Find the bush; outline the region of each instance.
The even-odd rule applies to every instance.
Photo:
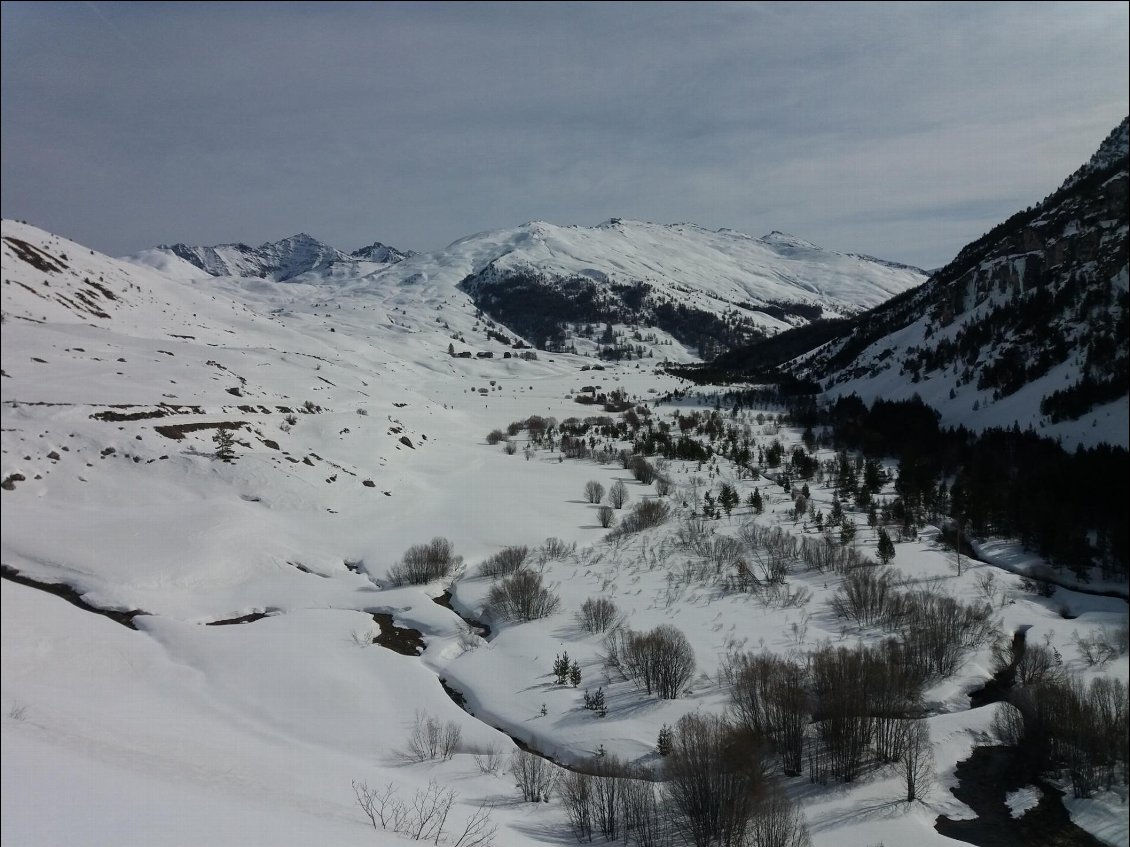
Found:
[[[605,632],[617,625],[620,619],[620,611],[614,602],[606,598],[588,598],[582,605],[578,618],[583,628],[590,633],[600,633]]]
[[[668,780],[664,787],[667,803],[686,842],[701,847],[709,845],[739,845],[751,843],[749,828],[765,786],[767,765],[763,760],[751,735],[737,731],[719,716],[693,713],[682,717],[676,725],[671,753],[666,757],[664,770]]]
[[[677,699],[693,678],[696,666],[694,652],[685,635],[676,626],[662,625],[650,632],[638,633],[629,629],[621,630],[605,643],[615,655],[620,668],[626,677],[645,689],[647,694],[655,693],[660,699]]]
[[[453,570],[462,563],[462,557],[454,555],[451,541],[437,536],[430,543],[412,546],[404,555],[401,561],[390,569],[389,578],[393,584],[399,585],[410,584],[422,584],[450,576]]]
[[[595,480],[591,480],[586,483],[584,490],[586,501],[592,504],[598,504],[604,496],[605,490],[602,484]]]
[[[622,520],[619,527],[614,531],[614,535],[628,535],[661,525],[671,517],[671,508],[666,502],[656,499],[640,501]]]
[[[830,604],[836,615],[849,620],[862,627],[888,623],[897,606],[896,586],[897,572],[859,568],[846,574],[839,590],[831,599]]]
[[[450,842],[455,847],[490,847],[497,832],[490,815],[491,808],[483,802],[466,820],[462,830],[446,831],[452,809],[456,804],[458,796],[453,789],[444,787],[437,781],[431,780],[426,787],[417,790],[411,802],[401,800],[392,781],[382,788],[371,788],[367,783],[352,781],[356,801],[374,828],[398,833],[414,841],[431,842],[436,846]]]
[[[609,503],[616,509],[621,509],[629,499],[629,495],[626,486],[619,480],[610,487],[608,494]]]
[[[656,474],[655,468],[642,456],[632,456],[630,469],[635,479],[645,485],[650,484],[654,481]]]
[[[486,443],[489,445],[496,445],[503,441],[506,437],[506,433],[499,429],[494,429],[486,437]]]
[[[512,754],[510,771],[516,780],[517,786],[521,791],[525,802],[548,802],[558,776],[558,768],[546,759],[524,750],[518,750]]]
[[[461,741],[461,728],[454,721],[443,722],[417,711],[412,731],[409,736],[406,756],[414,762],[422,762],[432,760],[450,760],[456,752]]]
[[[491,556],[482,563],[479,568],[479,575],[484,577],[495,578],[511,575],[524,565],[529,555],[529,547],[524,546],[509,546]]]
[[[547,537],[539,549],[539,558],[542,563],[553,560],[563,560],[575,552],[576,548],[576,543],[568,543],[556,537]]]
[[[559,608],[560,598],[548,588],[543,587],[541,575],[527,569],[520,569],[492,586],[487,597],[487,608],[496,619],[524,622],[542,618],[552,614]]]
[[[802,769],[805,731],[810,717],[807,670],[800,662],[770,654],[738,654],[730,657],[725,673],[730,689],[730,709],[737,722],[756,736],[764,738],[779,755],[784,773],[790,776],[799,775]]]
[[[615,511],[610,505],[601,505],[597,510],[597,516],[601,527],[607,529],[613,526],[615,522]]]

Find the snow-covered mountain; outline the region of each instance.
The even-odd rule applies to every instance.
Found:
[[[291,279],[211,277],[175,254],[123,262],[29,225],[4,220],[0,233],[2,348],[0,704],[3,738],[0,838],[6,844],[364,845],[410,843],[365,814],[365,789],[410,821],[433,799],[445,815],[431,842],[522,847],[573,840],[575,830],[557,791],[521,803],[510,760],[522,744],[577,766],[618,760],[660,772],[659,734],[687,715],[723,715],[731,708],[726,663],[736,653],[794,655],[845,639],[846,623],[829,612],[841,575],[796,564],[784,594],[734,590],[726,565],[746,524],[811,542],[821,537],[798,524],[787,491],[738,469],[730,449],[667,462],[671,494],[627,475],[617,455],[627,421],[700,439],[704,454],[727,443],[750,452],[803,450],[803,435],[774,420],[778,410],[714,411],[721,397],[670,394],[686,385],[661,369],[525,350],[518,354],[456,284],[508,250],[514,231],[368,272],[356,261]],[[958,672],[930,683],[922,698],[940,783],[923,804],[897,801],[907,791],[891,767],[878,760],[850,784],[803,775],[780,778],[810,827],[814,847],[854,844],[955,844],[935,829],[937,817],[968,818],[969,810],[951,793],[956,767],[992,729],[995,706],[970,710],[969,696],[992,672],[988,643],[968,652]],[[1127,676],[1124,655],[1105,668],[1085,666],[1080,645],[1121,621],[1120,601],[1066,592],[1052,604],[1017,587],[1017,576],[979,563],[954,577],[951,556],[924,527],[920,539],[898,544],[897,567],[967,603],[980,602],[988,584],[1005,631],[1028,628],[1088,678]],[[603,636],[577,623],[586,603],[609,600],[635,630],[676,626],[692,646],[696,671],[676,698],[659,700],[608,666]],[[561,606],[546,618],[522,622],[488,611],[494,582],[478,568],[506,548],[524,548]],[[625,486],[631,502],[672,509],[668,524],[608,538],[597,504],[578,499],[592,484]],[[394,585],[389,574],[406,550],[441,534],[465,561],[444,582]],[[1075,805],[1074,812],[1113,844],[1128,844],[1117,791]],[[692,512],[725,483],[740,497],[765,496],[763,515],[746,506],[708,522]],[[412,758],[411,740],[432,728],[459,739],[449,754]],[[553,683],[553,659],[566,650],[584,677],[580,685]],[[850,551],[873,556],[878,538],[845,500],[860,529]],[[831,474],[809,492],[822,515],[838,504]],[[662,827],[671,806],[659,785],[644,781]],[[601,398],[631,398],[632,408],[614,420]],[[216,455],[219,429],[231,433],[234,462]],[[1017,569],[1025,555],[1002,541],[994,548]],[[591,442],[609,448],[599,456],[566,455]],[[607,700],[599,713],[583,704],[597,690]],[[813,252],[794,239],[767,249]],[[674,828],[657,843],[679,843]]]
[[[738,353],[722,364],[737,368],[762,367],[775,356],[780,362],[821,345],[791,366],[796,375],[821,382],[832,393],[859,393],[864,399],[918,396],[942,412],[945,422],[980,429],[991,426],[1035,428],[1071,443],[1128,443],[1128,384],[1130,380],[1130,306],[1128,262],[1128,122],[1124,120],[1106,139],[1091,159],[1042,202],[1013,216],[961,250],[952,262],[935,272],[927,284],[842,323],[809,328]]]
[[[561,226],[540,222],[468,236],[440,251],[415,255],[371,276],[373,285],[458,285],[482,311],[534,345],[558,349],[584,349],[585,340],[607,325],[660,330],[706,356],[747,339],[803,324],[820,315],[851,315],[924,282],[925,273],[915,268],[824,250],[806,241],[776,231],[760,239],[730,230],[711,231],[691,224],[663,225],[615,218],[595,227]],[[603,344],[604,351],[631,349],[633,342],[617,333],[617,341]]]
[[[394,264],[414,254],[414,251],[403,251],[377,241],[371,244],[353,251],[349,254],[351,258],[377,263],[388,264]]]
[[[170,260],[185,261],[213,276],[335,284],[319,296],[389,296],[398,291],[411,291],[408,301],[441,303],[469,298],[494,328],[516,336],[522,346],[600,354],[607,358],[707,358],[733,346],[823,317],[854,315],[926,280],[922,269],[861,255],[830,252],[798,237],[775,231],[759,239],[728,229],[712,231],[690,224],[661,225],[615,218],[593,228],[536,222],[467,236],[438,251],[416,254],[376,242],[347,255],[304,234],[256,248],[240,244],[215,247],[162,246],[130,256],[129,260],[171,273]]]
[[[326,272],[336,263],[353,263],[359,260],[390,265],[408,254],[377,242],[348,255],[304,233],[301,233],[275,242],[267,242],[255,248],[241,243],[212,246],[193,246],[181,243],[158,246],[129,258],[140,263],[155,265],[161,256],[174,256],[188,262],[211,276],[248,277],[285,281],[312,272]]]

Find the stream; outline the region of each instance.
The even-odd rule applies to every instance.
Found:
[[[958,785],[952,789],[953,795],[972,809],[978,817],[970,820],[955,820],[940,815],[935,822],[935,830],[943,836],[982,847],[1029,847],[1034,844],[1052,847],[1102,847],[1102,842],[1074,824],[1060,799],[1064,793],[1041,778],[1033,778],[1019,763],[1016,748],[999,745],[982,745],[974,748],[970,757],[958,763],[955,769]],[[1011,665],[1000,670],[980,688],[969,693],[971,709],[981,708],[997,702],[1006,702],[1012,688],[1016,665],[1023,653],[1026,642],[1026,629],[1014,632]],[[1036,786],[1040,792],[1039,804],[1015,818],[1004,800],[1008,793],[1027,786]]]

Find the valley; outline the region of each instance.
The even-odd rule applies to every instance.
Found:
[[[676,341],[624,361],[514,345],[513,330],[493,323],[451,282],[208,277],[174,259],[142,263],[114,260],[27,225],[5,221],[3,367],[3,835],[14,843],[60,843],[94,817],[86,843],[400,843],[426,833],[434,843],[517,845],[605,837],[643,844],[683,843],[683,820],[662,776],[680,732],[728,715],[742,726],[739,691],[761,661],[797,668],[803,720],[793,741],[776,740],[748,761],[765,761],[767,790],[790,844],[952,844],[938,820],[970,820],[976,813],[952,792],[973,750],[1001,741],[1003,702],[971,710],[969,697],[1000,668],[1001,642],[1021,630],[1075,680],[1127,682],[1126,601],[1052,587],[1017,572],[1039,563],[1008,538],[978,538],[1012,569],[961,556],[943,541],[944,517],[916,522],[911,533],[885,513],[900,497],[897,463],[836,446],[833,428],[801,426],[794,400],[768,390],[694,384],[664,368],[664,347],[675,364],[698,360]],[[946,610],[964,616],[966,628],[921,667],[898,702],[857,712],[833,704],[818,675],[854,661],[880,675],[882,650],[909,650],[925,620]],[[1126,844],[1125,782],[1116,778],[1069,802],[1072,820],[1107,843]],[[933,768],[910,803],[889,734],[924,726]],[[662,683],[630,658],[655,641],[689,653],[673,681]],[[867,715],[864,744],[844,759],[821,709]],[[598,826],[577,793],[613,785],[637,799]],[[881,586],[902,613],[853,608],[844,592]],[[231,434],[229,460],[218,457],[217,433]],[[1118,774],[1118,759],[1092,765]]]

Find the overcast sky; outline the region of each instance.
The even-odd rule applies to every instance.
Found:
[[[935,268],[998,221],[1054,191],[1128,112],[1129,4],[638,4],[149,4],[4,2],[2,6],[2,211],[116,256],[161,243],[260,243],[304,231],[347,251],[376,240],[404,248],[431,251],[474,232],[535,220],[590,225],[614,216],[732,228],[757,235],[779,228],[835,250],[861,252]]]

